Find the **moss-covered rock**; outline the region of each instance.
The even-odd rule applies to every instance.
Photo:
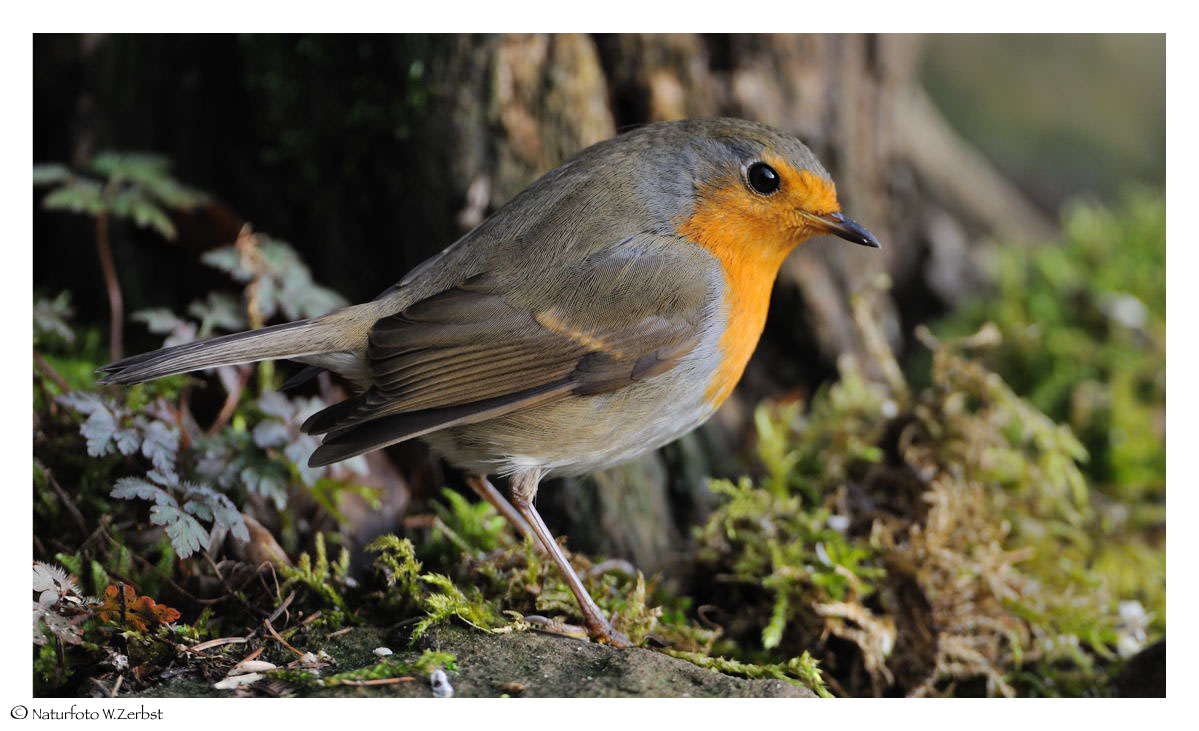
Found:
[[[454,625],[434,628],[415,648],[401,649],[381,661],[373,652],[376,647],[399,644],[379,627],[354,627],[324,649],[338,664],[327,676],[341,676],[378,666],[413,668],[430,649],[457,657],[447,674],[455,697],[816,697],[809,689],[778,679],[756,680],[727,675],[644,648],[621,649],[539,632],[488,634]],[[314,679],[308,682],[292,682],[284,672],[257,682],[281,694],[314,697],[433,697],[429,672],[382,677],[409,677],[413,680],[378,685],[320,684]],[[147,697],[226,697],[232,692],[215,690],[198,669],[178,676],[140,695]]]

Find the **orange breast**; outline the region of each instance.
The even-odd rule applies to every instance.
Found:
[[[723,302],[727,318],[726,327],[719,342],[721,361],[706,389],[705,397],[717,407],[731,394],[740,379],[762,333],[767,313],[772,286],[782,262],[798,241],[792,232],[779,228],[773,218],[745,208],[744,196],[735,188],[707,191],[700,199],[693,214],[679,225],[678,232],[708,250],[720,262],[725,282]]]
[[[732,176],[700,188],[696,193],[695,206],[690,216],[676,222],[678,233],[708,250],[720,262],[725,282],[723,302],[727,317],[727,325],[719,343],[721,361],[706,389],[706,399],[716,407],[732,393],[754,350],[764,327],[772,286],[783,261],[793,248],[814,233],[802,212],[823,214],[839,210],[835,188],[831,182],[809,170],[795,168],[779,157],[767,152],[762,155],[763,161],[775,168],[781,178],[780,188],[774,195],[758,195],[750,192],[741,180]]]

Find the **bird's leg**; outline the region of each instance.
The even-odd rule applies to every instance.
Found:
[[[465,477],[465,482],[480,497],[489,503],[523,536],[534,536],[533,530],[527,521],[516,511],[512,505],[490,482],[484,475],[468,474]],[[539,543],[537,548],[541,548]]]
[[[535,537],[557,565],[580,606],[590,636],[593,640],[619,647],[627,647],[631,645],[627,637],[613,628],[589,594],[580,578],[576,573],[533,505],[541,476],[539,467],[514,473],[509,481],[513,507],[528,523]]]

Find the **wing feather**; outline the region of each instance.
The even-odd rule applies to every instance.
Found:
[[[667,270],[666,262],[630,264],[626,251],[615,256],[590,258],[563,274],[556,289],[537,293],[505,292],[503,278],[491,273],[480,274],[376,322],[370,331],[367,362],[372,384],[364,393],[314,414],[304,425],[304,432],[326,435],[309,464],[322,465],[440,429],[484,420],[561,399],[608,392],[667,371],[696,346],[706,289],[686,275],[673,282],[661,279]]]

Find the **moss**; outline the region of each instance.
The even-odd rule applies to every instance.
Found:
[[[809,401],[767,402],[755,411],[757,474],[710,484],[718,504],[694,536],[694,577],[670,588],[622,563],[575,554],[568,557],[602,610],[637,645],[654,646],[706,668],[749,678],[775,678],[836,695],[956,694],[1101,695],[1127,655],[1164,632],[1164,259],[1161,200],[1133,195],[1120,211],[1081,207],[1069,214],[1064,245],[1001,254],[996,291],[951,323],[920,333],[928,355],[901,372],[870,314],[871,291],[854,300],[854,313],[872,362],[841,361],[839,381],[818,390]],[[176,645],[253,634],[258,647],[218,646],[191,660],[211,674],[255,649],[279,664],[296,658],[275,636],[258,631],[268,613],[287,644],[337,657],[339,672],[281,668],[272,677],[310,690],[420,673],[454,659],[434,653],[377,660],[371,652],[389,636],[380,626],[393,624],[415,644],[446,636],[512,641],[510,647],[543,647],[522,618],[535,613],[563,623],[582,624],[577,604],[555,568],[489,506],[448,490],[420,510],[428,520],[402,536],[382,536],[369,545],[374,568],[352,579],[340,497],[353,493],[371,506],[375,493],[306,471],[299,415],[313,404],[254,392],[276,376],[261,370],[233,399],[227,425],[213,431],[182,429],[178,448],[113,447],[122,429],[174,429],[197,420],[189,404],[191,377],[168,379],[106,395],[112,416],[102,433],[58,400],[49,372],[36,376],[34,510],[39,559],[50,552],[81,586],[77,605],[60,616],[79,621],[80,643],[36,648],[32,659],[40,693],[77,693],[113,651],[153,668],[180,661]],[[254,515],[292,556],[311,544],[292,566],[237,561],[218,543],[188,557],[146,516],[154,506],[110,499],[113,483],[134,469],[157,472],[164,489],[175,489],[166,473],[228,490],[229,515]],[[183,618],[152,635],[102,627],[88,599],[118,581],[180,609]],[[72,383],[104,356],[99,336],[84,330],[74,345],[46,339],[46,358]]]
[[[1035,248],[1006,246],[996,251],[993,267],[996,289],[937,326],[937,332],[957,337],[991,322],[999,329],[1003,341],[984,354],[985,362],[1041,411],[1056,420],[1068,422],[1092,455],[1085,469],[1096,488],[1115,497],[1134,500],[1164,495],[1165,283],[1165,206],[1160,196],[1143,190],[1130,190],[1114,209],[1078,203],[1064,214],[1064,241]]]
[[[720,657],[707,656],[699,653],[669,650],[664,653],[715,671],[756,679],[774,678],[805,686],[822,697],[828,698],[833,697],[824,684],[817,662],[806,651],[802,656],[790,659],[782,663],[768,664],[751,664]]]
[[[402,598],[414,596],[422,568],[421,562],[416,559],[414,546],[408,538],[401,539],[390,534],[378,537],[366,546],[364,550],[378,554],[373,563],[375,569],[381,573],[389,589],[394,588],[394,592]]]
[[[920,334],[932,353],[925,388],[914,391],[902,376],[861,303],[854,310],[883,378],[870,379],[854,361],[842,360],[840,381],[817,393],[810,404],[765,405],[756,413],[763,478],[712,483],[723,502],[697,533],[699,572],[716,582],[700,599],[727,609],[712,652],[742,663],[769,666],[805,651],[837,661],[828,682],[845,695],[966,693],[976,680],[988,694],[1072,693],[1089,684],[1089,693],[1104,693],[1130,631],[1117,606],[1147,590],[1147,579],[1165,559],[1159,554],[1124,555],[1129,573],[1108,570],[1092,537],[1103,506],[1083,469],[1088,452],[1067,425],[1059,424],[1024,399],[974,356],[1002,341],[994,326],[957,341],[937,341],[927,330]],[[1112,590],[1121,583],[1139,590],[1121,595]]]
[[[323,686],[333,686],[348,680],[365,680],[411,676],[427,676],[436,669],[440,668],[449,671],[456,670],[457,658],[454,654],[426,649],[416,660],[408,661],[392,657],[385,658],[374,665],[329,676],[322,681]]]
[[[1113,600],[1138,601],[1146,610],[1152,635],[1165,633],[1165,527],[1165,205],[1160,195],[1144,190],[1128,190],[1113,208],[1080,202],[1065,212],[1063,242],[1031,249],[1009,246],[996,252],[994,290],[936,327],[938,333],[962,334],[992,322],[999,338],[978,357],[1011,384],[1013,390],[1053,419],[1067,423],[1089,454],[1082,467],[1086,485],[1076,488],[1078,513],[1068,526],[1031,525],[1022,519],[1014,525],[1043,556],[1058,554],[1037,570],[1071,576],[1080,584],[1100,585]]]
[[[343,584],[349,569],[349,552],[343,548],[336,562],[331,563],[328,559],[324,535],[320,533],[315,535],[314,547],[315,559],[306,552],[301,554],[295,566],[282,565],[277,569],[285,579],[279,590],[281,600],[286,591],[295,586],[304,587],[320,603],[328,607],[345,610],[347,606],[338,585]]]
[[[420,581],[433,590],[421,596],[420,603],[426,614],[415,626],[412,633],[412,641],[418,640],[432,627],[450,617],[454,617],[478,629],[489,630],[504,624],[503,620],[492,604],[485,600],[481,592],[476,588],[465,590],[458,588],[450,578],[442,574],[427,573],[420,576]]]

